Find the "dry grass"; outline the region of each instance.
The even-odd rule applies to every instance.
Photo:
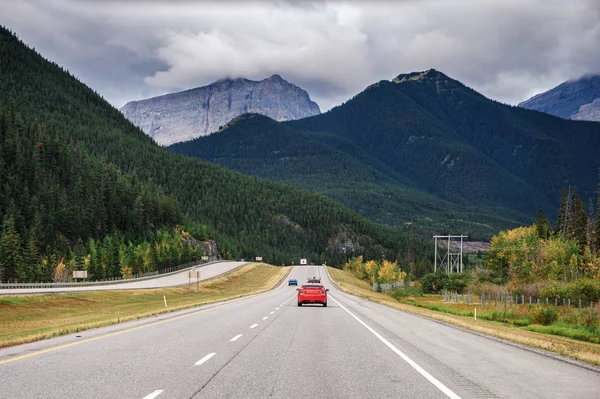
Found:
[[[328,268],[333,279],[340,284],[340,288],[347,293],[411,313],[416,314],[451,324],[473,331],[508,340],[521,344],[553,352],[565,356],[600,366],[600,345],[547,334],[543,334],[525,330],[518,327],[496,322],[484,320],[475,320],[470,317],[452,315],[402,303],[385,294],[372,291],[372,287],[368,282],[359,279],[349,272],[329,267]]]
[[[264,292],[275,287],[287,273],[290,267],[278,267],[261,264],[249,264],[223,276],[201,283],[197,293],[195,283],[190,287],[182,287],[141,290],[119,291],[101,291],[85,293],[18,296],[0,296],[0,348],[39,340],[55,336],[62,335],[173,311]],[[168,308],[164,308],[163,295],[167,298]]]

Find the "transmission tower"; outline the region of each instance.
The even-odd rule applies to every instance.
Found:
[[[463,270],[463,239],[468,238],[468,236],[462,235],[448,235],[444,236],[440,235],[434,235],[435,245],[435,254],[434,271],[437,271],[438,266],[447,272],[445,273],[462,272]],[[451,240],[457,240],[460,239],[460,252],[452,252],[451,245]],[[447,243],[443,251],[438,250],[439,247],[439,243]]]

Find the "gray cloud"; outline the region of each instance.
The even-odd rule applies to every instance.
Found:
[[[492,98],[514,104],[570,78],[600,71],[600,2],[593,0],[477,0],[438,0],[386,2],[335,1],[219,2],[138,0],[125,1],[22,0],[0,5],[3,24],[16,31],[22,39],[46,56],[64,66],[118,107],[131,100],[207,84],[227,76],[260,79],[276,73],[306,89],[324,110],[339,104],[375,81],[391,78],[400,73],[435,67]]]

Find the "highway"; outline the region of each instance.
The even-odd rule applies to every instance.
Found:
[[[583,367],[568,361],[469,332],[342,293],[329,279],[323,266],[296,266],[289,274],[301,281],[318,274],[330,290],[328,308],[314,305],[297,307],[295,287],[287,287],[287,280],[275,289],[266,293],[161,316],[0,350],[0,398],[131,398],[135,399],[200,398],[538,398],[599,398],[600,373],[592,367]]]
[[[130,282],[120,282],[112,284],[76,287],[29,288],[18,288],[4,289],[0,290],[0,295],[46,294],[51,293],[78,292],[109,290],[123,290],[142,289],[171,287],[188,284],[188,269],[175,273],[144,279],[133,280]],[[203,281],[229,272],[246,264],[248,262],[229,262],[215,262],[197,266],[195,269],[201,272],[199,281]],[[193,278],[191,282],[195,283],[197,279]]]

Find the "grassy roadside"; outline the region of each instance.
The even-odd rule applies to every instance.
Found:
[[[0,347],[6,347],[103,326],[197,306],[264,292],[273,288],[282,280],[290,267],[278,267],[261,264],[249,264],[223,276],[201,283],[197,293],[195,283],[190,288],[182,287],[140,290],[114,291],[101,291],[84,293],[16,296],[0,296]],[[168,309],[164,307],[163,295],[167,297]]]
[[[451,324],[476,332],[504,339],[528,346],[545,350],[600,366],[600,345],[588,342],[584,342],[564,337],[551,335],[527,330],[523,328],[494,321],[484,320],[475,320],[471,317],[445,313],[397,301],[389,295],[372,291],[372,287],[368,282],[359,279],[349,272],[328,267],[331,277],[340,284],[340,288],[347,293],[408,312]]]

